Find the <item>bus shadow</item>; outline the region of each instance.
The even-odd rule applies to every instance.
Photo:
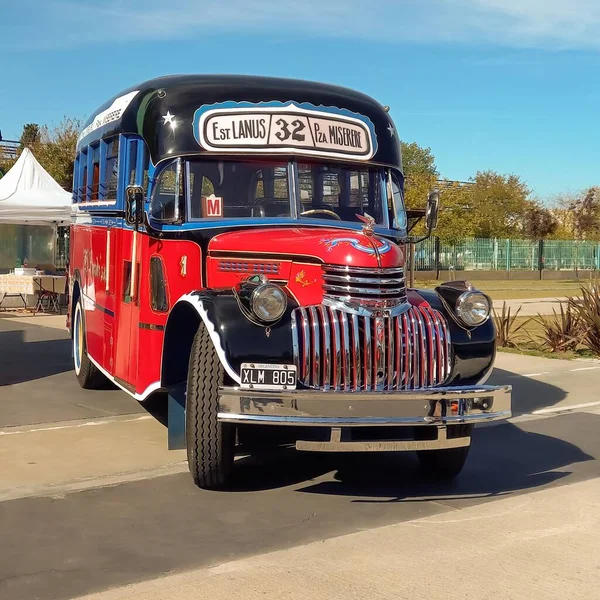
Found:
[[[238,461],[233,491],[247,491],[269,489],[291,485],[300,485],[298,491],[305,493],[338,495],[355,497],[354,502],[396,502],[423,499],[492,497],[556,483],[572,476],[572,472],[564,467],[595,459],[579,449],[577,436],[571,441],[536,432],[531,432],[511,423],[475,428],[470,456],[461,475],[452,483],[434,482],[424,479],[419,470],[415,453],[373,454],[309,454],[288,450],[279,456],[275,454],[263,461],[250,458]],[[514,387],[513,405],[515,414],[528,413],[539,408],[551,406],[565,398],[565,391],[547,383],[500,370],[495,373],[496,382],[510,381]],[[592,418],[600,422],[599,416],[580,413],[557,417],[553,424],[569,435],[575,435],[578,420],[587,423]],[[303,485],[307,480],[327,479]]]
[[[513,424],[508,423],[500,426],[476,430],[470,455],[463,472],[452,482],[430,481],[421,475],[416,457],[412,455],[399,456],[387,455],[378,457],[365,455],[345,458],[339,466],[332,480],[320,482],[303,487],[298,490],[304,493],[349,496],[357,503],[422,501],[465,500],[492,498],[555,484],[589,477],[576,472],[572,467],[576,464],[596,460],[573,443],[547,435],[524,431]],[[577,420],[588,421],[591,416],[600,421],[600,417],[593,415],[573,414],[560,417],[567,431],[577,430]]]
[[[71,343],[69,339],[54,339],[30,341],[25,341],[25,330],[14,330],[0,331],[0,353],[2,364],[0,370],[0,386],[12,385],[43,378],[72,370],[73,368],[71,357]]]

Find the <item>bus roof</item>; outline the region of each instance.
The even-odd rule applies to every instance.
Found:
[[[77,146],[78,150],[100,139],[121,133],[141,135],[145,139],[153,163],[176,156],[206,154],[280,154],[330,157],[335,159],[371,161],[401,168],[400,146],[395,126],[385,108],[371,97],[346,88],[303,80],[237,75],[174,75],[149,80],[120,93],[98,108],[82,130]]]

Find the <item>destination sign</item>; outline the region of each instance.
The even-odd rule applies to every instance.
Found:
[[[372,131],[373,126],[368,119],[363,120],[342,114],[307,109],[291,104],[279,107],[234,108],[212,109],[202,113],[195,123],[198,141],[202,147],[209,151],[232,152],[293,153],[365,160],[371,159],[375,152]]]

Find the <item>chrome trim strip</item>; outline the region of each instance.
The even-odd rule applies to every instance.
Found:
[[[327,307],[320,306],[316,309],[320,317],[320,322],[322,326],[323,336],[323,344],[324,348],[323,357],[323,374],[322,381],[318,379],[312,383],[319,387],[323,387],[324,390],[329,390],[331,386],[331,372],[332,368],[331,345],[330,324],[327,312]]]
[[[351,286],[341,286],[324,283],[322,287],[325,292],[345,292],[349,294],[351,298],[355,298],[358,295],[368,295],[377,296],[396,295],[400,294],[405,291],[405,287],[393,288],[362,288]],[[373,284],[380,284],[376,281],[373,281]]]
[[[394,325],[395,319],[386,319],[387,325],[386,337],[387,361],[387,382],[386,389],[391,390],[393,389],[394,375],[395,372],[394,367]]]
[[[351,315],[352,323],[352,363],[354,376],[352,389],[356,391],[360,390],[363,384],[363,375],[361,358],[360,353],[360,339],[358,317],[356,314]]]
[[[342,358],[344,370],[343,386],[345,391],[352,389],[351,368],[350,343],[350,331],[347,314],[343,313],[340,313],[340,320],[342,332]]]
[[[363,277],[359,277],[347,275],[339,275],[327,273],[323,273],[323,279],[329,282],[368,284],[389,285],[405,285],[405,278],[385,278]]]
[[[301,315],[302,320],[303,342],[303,360],[301,381],[308,386],[310,379],[310,326],[307,312],[302,306],[299,310]]]
[[[302,380],[302,373],[300,365],[300,355],[298,333],[298,329],[296,312],[293,312],[291,316],[291,332],[292,336],[293,358],[294,364],[296,367],[297,379]]]
[[[321,266],[325,272],[340,273],[357,274],[378,275],[404,274],[404,268],[400,267],[383,268],[359,267],[336,265],[328,263]]]
[[[374,318],[374,361],[373,381],[374,389],[379,390],[383,390],[385,387],[386,375],[386,328],[384,319],[380,318]]]
[[[299,440],[296,443],[296,450],[302,451],[321,452],[399,452],[429,450],[458,448],[470,446],[471,442],[471,437],[451,438],[444,436],[440,436],[435,440],[415,440],[393,441],[328,441],[324,442]],[[444,427],[440,427],[439,432],[444,431]]]
[[[338,319],[336,318],[336,314],[331,308],[325,307],[323,310],[330,313],[329,314],[333,329],[333,351],[332,349],[333,358],[332,365],[333,363],[334,372],[332,375],[332,383],[335,387],[336,390],[340,390],[341,386],[342,359],[341,354],[342,350],[341,346],[340,329]]]
[[[369,391],[371,390],[372,382],[372,347],[371,324],[371,318],[366,316],[363,320],[364,332],[363,330],[364,344],[364,390]]]
[[[317,386],[320,384],[320,364],[321,360],[320,339],[320,334],[319,319],[316,307],[309,307],[308,311],[310,315],[312,323],[312,375],[311,384]]]

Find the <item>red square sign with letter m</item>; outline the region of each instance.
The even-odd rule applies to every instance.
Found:
[[[223,217],[223,201],[222,197],[217,197],[212,193],[209,197],[202,197],[202,215],[204,218],[219,217]]]

